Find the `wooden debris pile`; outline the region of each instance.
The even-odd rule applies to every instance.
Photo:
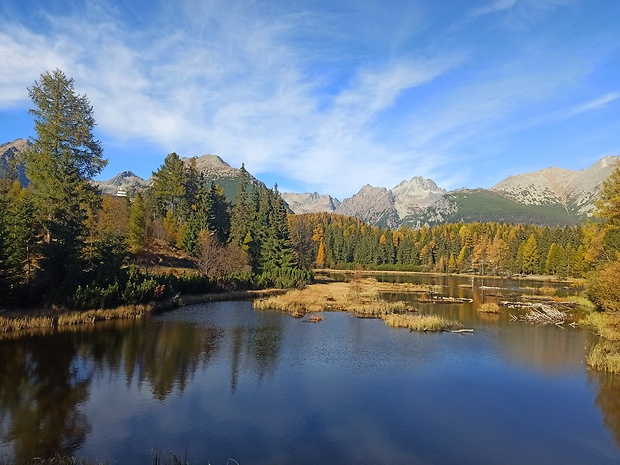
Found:
[[[518,321],[516,320],[532,323],[536,323],[562,325],[570,316],[568,312],[560,310],[552,306],[540,303],[534,303],[527,306],[523,305],[520,307],[528,307],[531,309],[526,313],[517,317],[517,316],[510,314],[510,316],[513,321]]]

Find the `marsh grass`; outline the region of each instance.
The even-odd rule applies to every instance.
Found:
[[[376,317],[390,313],[401,313],[408,310],[405,302],[391,302],[380,299],[380,292],[400,290],[399,284],[379,283],[373,279],[364,279],[351,282],[335,282],[310,285],[303,289],[292,290],[284,294],[256,300],[252,303],[255,309],[268,310],[274,310],[288,312],[297,317],[302,317],[307,313],[314,313],[328,310],[337,311],[347,311],[362,317]]]
[[[597,370],[620,374],[620,315],[601,312],[591,312],[580,323],[589,327],[602,338],[592,347],[587,357],[587,363],[589,367]]]
[[[50,311],[46,314],[42,314],[37,316],[18,315],[5,317],[0,317],[0,332],[6,333],[16,331],[20,331],[41,328],[55,328],[61,326],[87,324],[91,324],[98,321],[127,318],[141,318],[148,315],[152,312],[154,307],[151,305],[131,305],[119,307],[115,309],[62,312]]]
[[[538,293],[545,296],[554,296],[556,293],[556,289],[548,286],[544,286],[538,289]]]
[[[35,331],[50,331],[57,328],[96,323],[95,322],[119,319],[135,319],[147,317],[154,313],[161,312],[181,306],[216,301],[239,300],[249,300],[267,296],[282,294],[284,291],[280,289],[272,289],[268,290],[232,291],[231,292],[187,295],[154,303],[122,306],[112,309],[98,309],[79,311],[70,311],[57,308],[53,308],[32,313],[24,312],[12,312],[0,317],[0,335],[14,334]]]
[[[479,312],[484,313],[490,313],[495,314],[500,313],[500,309],[499,305],[495,303],[494,303],[489,302],[481,304],[476,310]]]
[[[393,314],[382,315],[381,318],[388,326],[399,328],[407,328],[412,331],[431,332],[449,331],[452,330],[460,329],[462,326],[460,322],[446,319],[438,315],[397,314]]]
[[[603,312],[596,312],[596,311],[588,314],[580,323],[589,327],[597,334],[603,338],[610,341],[620,342],[620,316]]]
[[[597,370],[616,374],[620,373],[620,342],[616,340],[611,340],[601,339],[591,350],[587,357],[588,366]]]

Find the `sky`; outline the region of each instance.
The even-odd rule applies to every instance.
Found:
[[[151,0],[114,1],[108,0],[4,0],[0,5],[0,143],[34,135],[28,90],[43,73],[59,69],[74,80],[76,93],[87,96],[94,109],[95,135],[101,142],[108,165],[96,179],[107,179],[127,169],[147,179],[171,151],[184,157],[217,154],[235,168],[243,163],[254,176],[284,192],[318,192],[342,199],[356,193],[364,184],[390,188],[415,176],[427,177],[445,189],[490,187],[508,176],[554,166],[569,169],[585,169],[603,156],[620,154],[620,0]]]

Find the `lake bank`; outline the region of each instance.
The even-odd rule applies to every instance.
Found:
[[[119,319],[138,319],[188,305],[221,301],[249,300],[285,292],[279,289],[235,291],[220,293],[198,294],[191,294],[177,297],[163,301],[134,305],[127,305],[111,309],[70,310],[59,307],[29,310],[17,309],[0,311],[0,335],[9,333],[13,334],[24,331],[85,324],[93,324],[99,321],[105,321]]]

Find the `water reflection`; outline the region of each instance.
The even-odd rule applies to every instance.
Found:
[[[591,380],[598,388],[598,393],[596,397],[596,403],[602,412],[605,424],[610,432],[613,434],[617,445],[620,447],[620,376],[607,373],[594,372],[590,372],[589,376]]]
[[[136,449],[148,454],[152,447],[170,447],[181,455],[186,445],[228,454],[241,449],[246,463],[286,463],[359,462],[412,463],[438,451],[460,459],[442,463],[499,463],[516,436],[523,441],[541,436],[531,430],[551,431],[537,447],[552,454],[566,446],[571,432],[593,431],[584,443],[603,444],[601,416],[595,408],[591,387],[596,388],[596,405],[620,447],[620,377],[586,373],[583,363],[588,334],[578,330],[532,326],[510,322],[507,314],[485,315],[475,311],[476,299],[490,298],[456,280],[442,280],[448,295],[475,298],[473,304],[419,304],[420,312],[439,312],[475,328],[474,335],[426,335],[388,328],[381,321],[356,319],[344,314],[326,314],[323,322],[313,325],[272,312],[252,312],[248,304],[231,302],[186,308],[149,320],[111,322],[49,334],[0,341],[0,441],[17,461],[57,454],[97,454],[110,448],[110,436],[116,436],[115,445],[126,440],[112,462],[137,463]],[[462,456],[471,449],[466,440],[489,435],[489,445],[472,455]],[[570,446],[585,457],[598,453],[571,441]],[[620,456],[619,450],[606,448],[607,464]],[[193,463],[216,462],[212,455],[199,455]],[[121,393],[117,405],[109,405],[110,393]],[[568,463],[579,463],[567,447]],[[447,447],[444,435],[457,438]]]
[[[72,454],[81,447],[90,431],[90,426],[86,417],[80,410],[80,405],[87,400],[91,374],[81,368],[77,362],[77,349],[71,334],[64,334],[53,338],[53,346],[49,337],[30,337],[25,341],[0,341],[0,389],[0,424],[4,428],[0,432],[3,441],[13,441],[13,455],[17,461],[24,461],[36,456],[45,457],[53,453],[68,455]]]

